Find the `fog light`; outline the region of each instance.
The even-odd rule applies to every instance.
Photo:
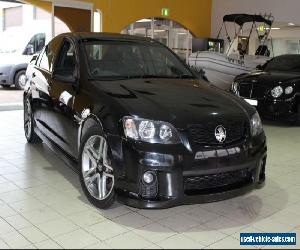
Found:
[[[143,176],[143,181],[147,184],[149,184],[153,182],[154,178],[154,174],[151,172],[145,172]]]

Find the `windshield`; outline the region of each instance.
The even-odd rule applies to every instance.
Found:
[[[264,71],[275,71],[294,72],[300,72],[300,56],[294,55],[289,55],[287,56],[282,56],[276,57],[271,60],[265,64]]]
[[[166,48],[157,44],[145,44],[137,42],[107,41],[91,41],[83,43],[86,53],[91,76],[94,78],[168,78],[196,78],[187,67],[174,55]]]

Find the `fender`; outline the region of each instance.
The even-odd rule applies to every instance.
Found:
[[[77,121],[78,121],[79,125],[77,140],[77,149],[79,153],[80,144],[81,144],[82,135],[87,129],[92,127],[96,125],[100,126],[103,131],[104,131],[103,125],[102,124],[100,120],[95,114],[92,113],[91,114],[89,109],[84,109],[82,113],[81,112],[81,117],[76,116],[76,115],[74,116]]]

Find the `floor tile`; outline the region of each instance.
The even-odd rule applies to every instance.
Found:
[[[14,231],[9,233],[1,235],[2,240],[11,248],[17,249],[21,249],[31,244],[25,237],[16,231]]]
[[[156,243],[159,246],[165,249],[199,249],[204,247],[204,246],[197,242],[183,235],[178,234],[180,235],[175,235],[168,238],[160,242]]]
[[[12,209],[12,208],[5,204],[1,204],[0,207],[0,216],[3,218],[9,217],[17,214],[15,210]]]
[[[174,235],[178,233],[157,223],[153,223],[134,230],[132,231],[137,234],[151,242],[155,243],[161,241]]]
[[[190,229],[183,233],[186,237],[193,239],[193,240],[198,242],[205,246],[212,244],[226,237],[227,237],[227,235],[218,231],[214,230],[213,232],[212,230],[200,225],[200,226],[195,227]]]
[[[126,214],[113,219],[114,222],[127,228],[131,230],[132,229],[134,229],[139,228],[151,223],[151,220],[137,213],[133,212]]]
[[[36,243],[44,241],[48,239],[48,236],[47,236],[43,233],[37,228],[33,226],[31,227],[27,227],[18,231],[28,240],[32,243]]]
[[[76,248],[77,249],[81,249],[90,245],[96,244],[99,241],[95,237],[85,231],[81,229],[74,231],[66,234],[55,237],[54,238],[55,241],[61,246],[66,249]]]
[[[4,220],[5,219],[0,218],[0,236],[7,233],[15,231],[15,230],[9,223]]]
[[[55,241],[48,239],[50,240],[48,240],[41,242],[35,244],[36,248],[39,249],[62,249],[62,247],[58,245]]]
[[[99,213],[95,211],[89,210],[86,211],[84,211],[72,214],[67,216],[73,223],[81,227],[87,227],[98,223],[103,221],[108,220]]]
[[[113,248],[116,249],[122,248],[123,249],[141,249],[146,248],[146,247],[151,245],[152,243],[148,241],[140,236],[139,236],[133,232],[130,231],[130,232],[125,233],[112,238],[106,241],[108,245],[109,245]]]
[[[4,219],[12,226],[16,229],[18,230],[23,228],[30,227],[33,225],[22,216],[18,214],[13,216],[11,216]]]
[[[52,209],[48,207],[43,207],[36,210],[27,212],[23,212],[22,215],[25,218],[30,222],[35,225],[47,222],[52,220],[56,220],[62,218],[64,218]]]
[[[65,219],[61,219],[59,220],[52,220],[48,222],[37,225],[38,228],[44,233],[50,237],[68,233],[72,231],[75,231],[79,227]]]
[[[101,240],[106,240],[110,238],[114,237],[127,231],[129,230],[122,226],[121,226],[116,223],[109,221],[104,221],[88,227],[85,229],[88,231],[96,237]]]
[[[41,203],[41,202],[34,198],[29,198],[31,199],[28,199],[11,203],[9,203],[9,206],[13,208],[16,211],[20,213],[24,213],[25,212],[37,210],[43,207],[45,207],[45,204]]]
[[[164,226],[169,228],[177,232],[184,232],[189,229],[198,225],[199,225],[199,223],[190,217],[180,214],[178,215],[174,215],[165,219],[160,220],[159,223]]]

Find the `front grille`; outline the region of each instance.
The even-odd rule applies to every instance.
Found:
[[[217,123],[213,122],[209,122],[204,124],[199,124],[189,125],[188,128],[190,140],[197,144],[205,146],[209,146],[228,145],[239,142],[245,139],[247,135],[247,127],[245,122],[240,121],[224,122],[221,121]],[[226,130],[226,138],[224,142],[220,143],[216,138],[215,134],[215,130],[218,125],[222,125]]]
[[[260,99],[264,98],[266,90],[266,88],[265,87],[258,83],[241,83],[239,87],[239,94],[241,97],[253,99]]]
[[[184,190],[186,194],[190,195],[202,193],[212,193],[218,191],[224,191],[228,188],[240,186],[244,185],[251,182],[253,174],[249,169],[242,169],[244,170],[239,170],[221,173],[204,175],[198,176],[184,177]]]

